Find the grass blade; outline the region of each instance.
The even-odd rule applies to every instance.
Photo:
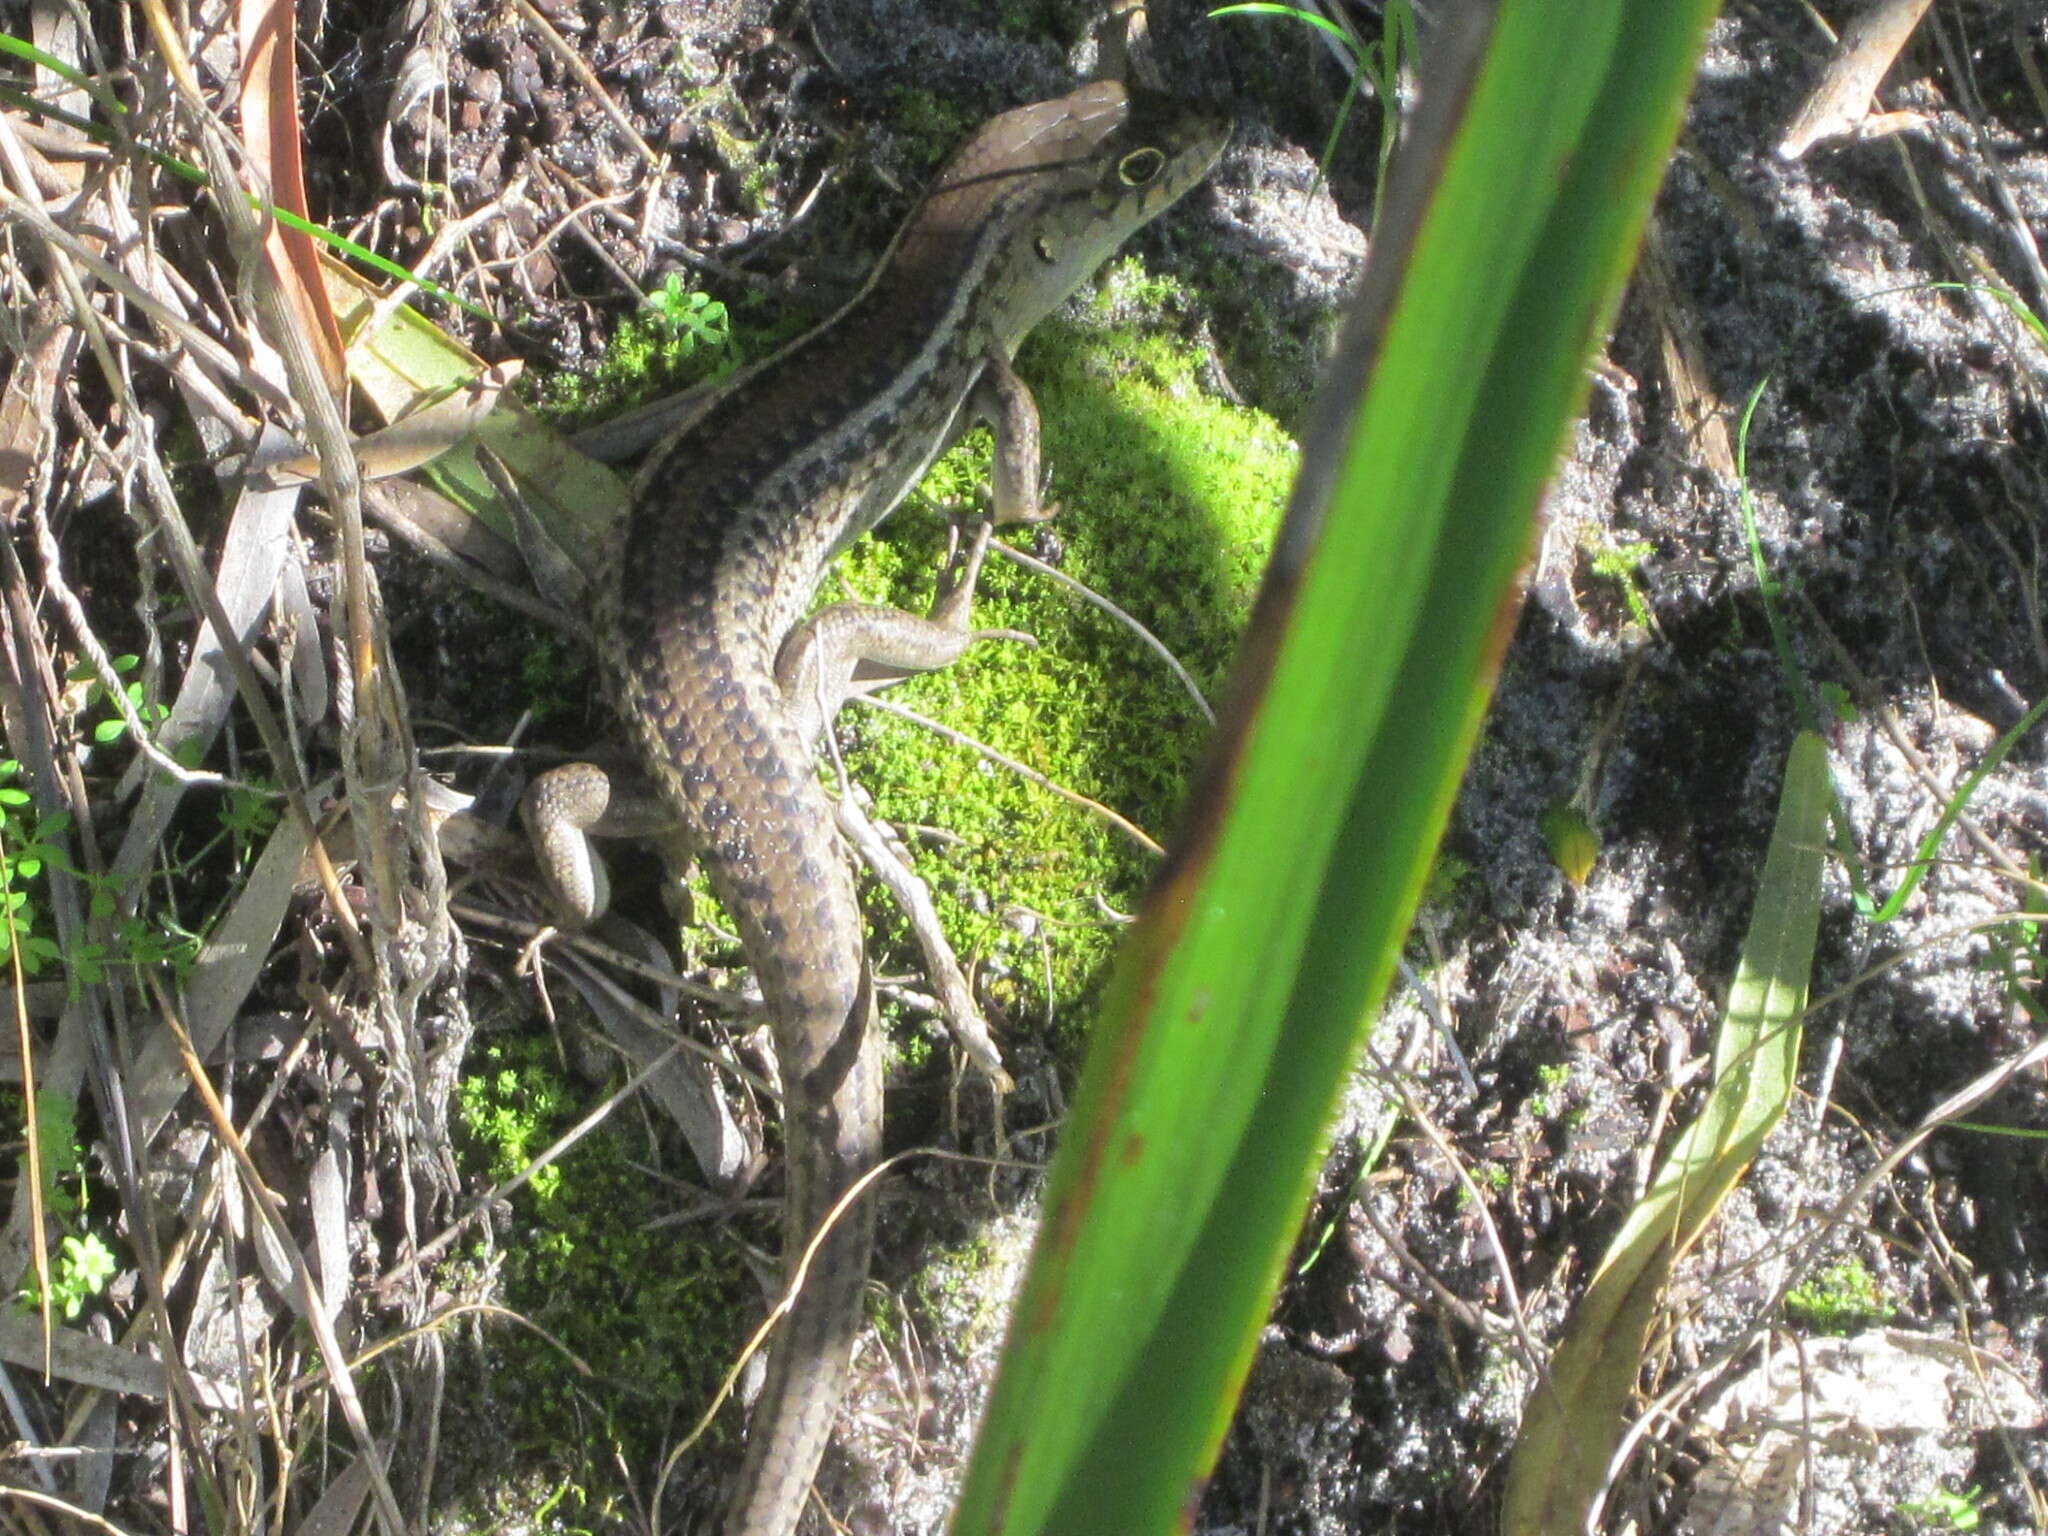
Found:
[[[1231,713],[1185,835],[1119,962],[1054,1170],[1044,1226],[953,1529],[959,1536],[1160,1532],[1183,1527],[1221,1438],[1308,1195],[1331,1107],[1393,966],[1511,628],[1533,513],[1639,234],[1711,5],[1600,3],[1503,5],[1496,21],[1474,7],[1435,34],[1421,112],[1393,176],[1363,294],[1309,433],[1300,481],[1240,664]]]
[[[1792,1092],[1818,920],[1821,877],[1832,792],[1821,740],[1802,732],[1793,744],[1748,937],[1715,1045],[1715,1083],[1697,1119],[1682,1131],[1601,1263],[1527,1410],[1509,1470],[1502,1529],[1510,1536],[1577,1536],[1603,1493],[1610,1461],[1623,1431],[1623,1409],[1639,1375],[1643,1346],[1669,1270],[1701,1233],[1782,1115]]]

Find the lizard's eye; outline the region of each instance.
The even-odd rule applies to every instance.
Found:
[[[1048,265],[1056,264],[1058,258],[1055,246],[1049,237],[1041,233],[1034,239],[1034,250],[1038,257]]]
[[[1130,187],[1141,187],[1156,179],[1166,165],[1166,156],[1158,147],[1147,146],[1130,152],[1118,164],[1117,173],[1123,184]]]

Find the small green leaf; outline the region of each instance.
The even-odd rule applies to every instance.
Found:
[[[80,984],[89,986],[102,984],[106,976],[105,964],[107,953],[105,946],[97,943],[85,943],[76,947],[71,955],[70,968],[73,979]],[[30,944],[24,943],[24,962],[28,959]]]
[[[1582,886],[1597,860],[1601,847],[1600,838],[1584,812],[1569,801],[1552,802],[1541,814],[1539,828],[1551,857],[1574,886]]]
[[[34,976],[39,975],[44,965],[56,963],[63,958],[62,952],[53,940],[37,935],[23,935],[18,946],[24,971],[27,975]]]

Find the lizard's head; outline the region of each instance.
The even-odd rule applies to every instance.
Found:
[[[1090,84],[1059,98],[1016,109],[993,118],[949,162],[934,185],[926,209],[972,237],[980,247],[971,265],[992,337],[1008,351],[1128,237],[1202,180],[1229,140],[1229,119],[1167,97],[1108,81]]]

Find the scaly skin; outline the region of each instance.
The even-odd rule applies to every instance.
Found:
[[[836,316],[733,384],[696,421],[655,450],[635,483],[629,518],[597,605],[612,699],[736,925],[770,1012],[782,1079],[787,1172],[784,1266],[793,1266],[835,1202],[880,1157],[883,1072],[853,877],[813,767],[812,746],[776,681],[776,664],[830,558],[893,509],[955,433],[977,384],[1006,371],[1020,339],[1125,239],[1204,176],[1229,134],[1225,122],[1105,82],[992,119],[948,165],[861,295]],[[725,1527],[729,1536],[792,1536],[844,1390],[872,1244],[872,1203],[863,1200],[832,1229],[778,1334]]]

